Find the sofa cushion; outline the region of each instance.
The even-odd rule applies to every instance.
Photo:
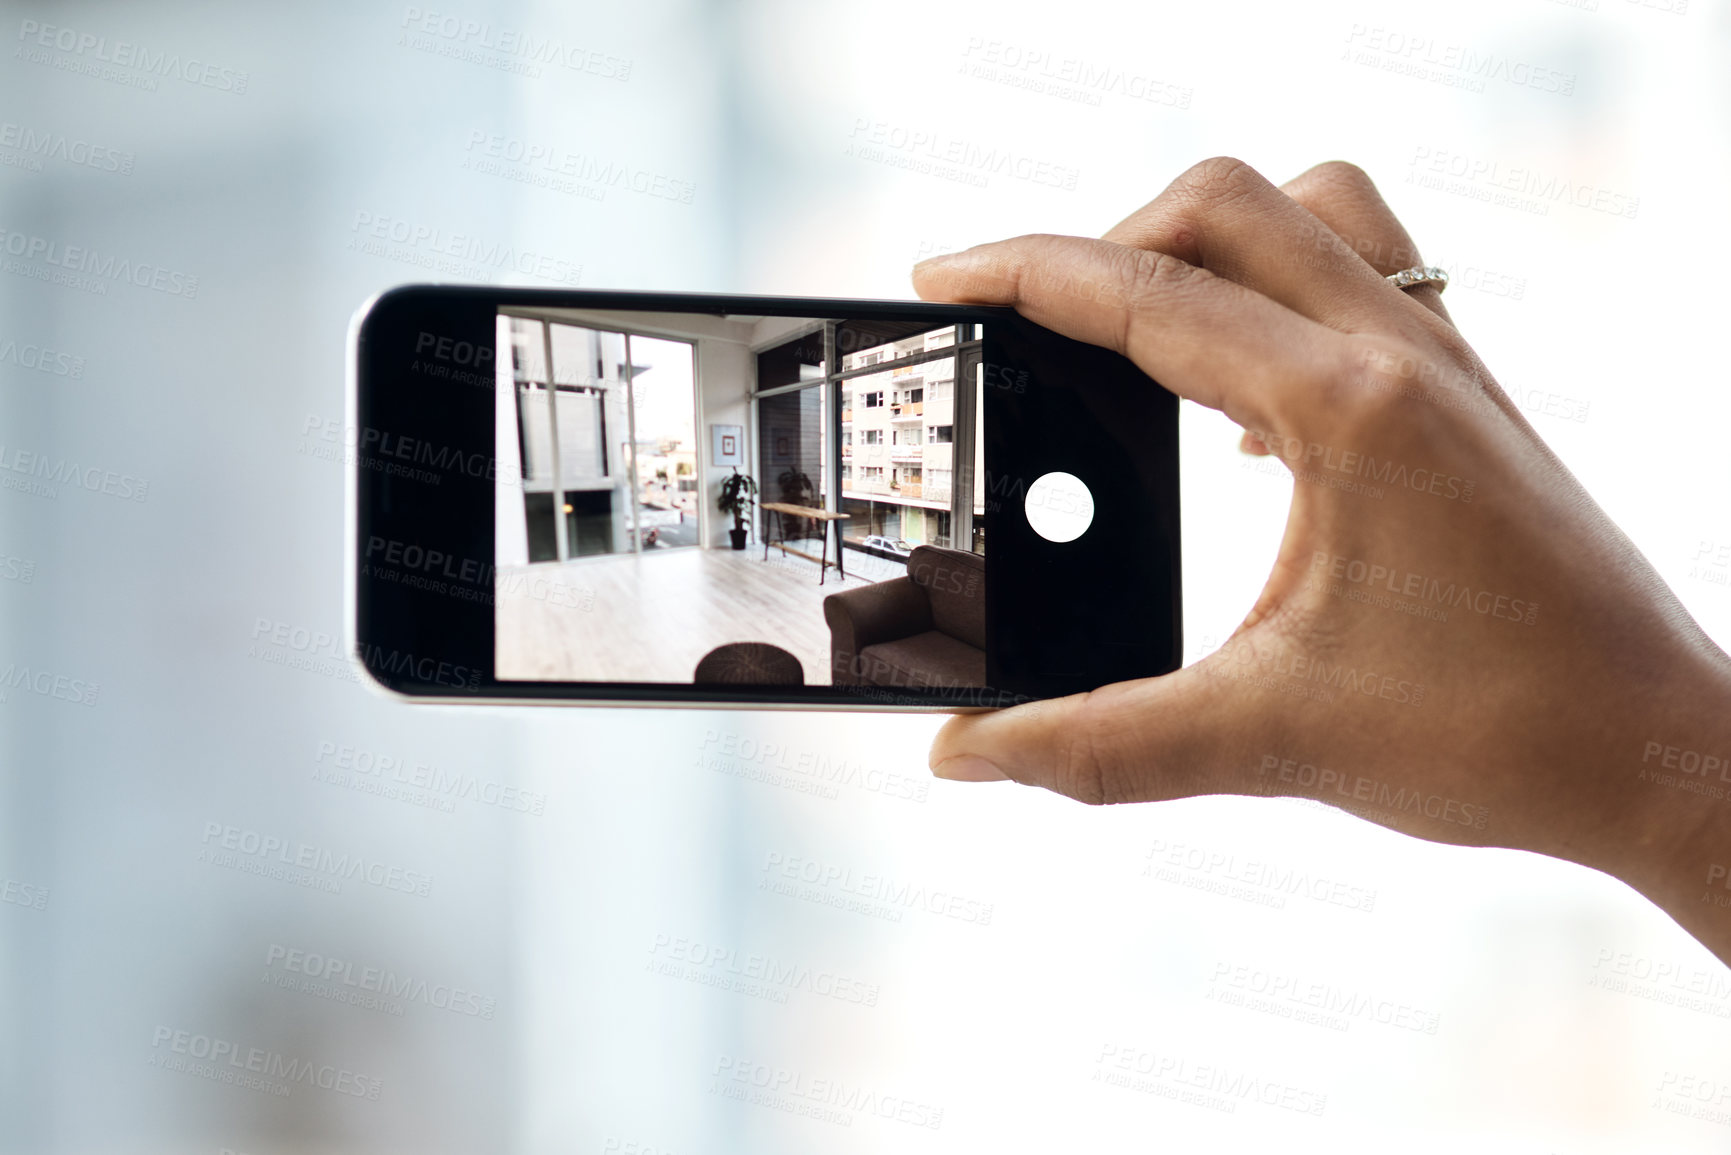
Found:
[[[970,552],[931,546],[919,546],[910,555],[907,565],[908,576],[927,593],[930,600],[933,625],[938,630],[983,652],[986,643],[985,586],[985,557]]]
[[[863,681],[870,684],[906,687],[978,687],[986,685],[986,659],[984,651],[941,631],[931,630],[905,638],[868,646],[861,651],[859,673]]]

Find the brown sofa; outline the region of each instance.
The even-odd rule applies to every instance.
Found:
[[[823,605],[832,640],[832,680],[835,685],[938,686],[983,687],[986,683],[985,558],[979,554],[931,546],[918,546],[908,559],[907,576],[829,595]]]

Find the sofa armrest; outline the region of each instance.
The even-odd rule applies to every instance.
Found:
[[[838,685],[857,685],[863,682],[858,654],[869,646],[926,632],[933,628],[930,604],[926,593],[911,578],[903,577],[830,595],[824,599],[824,615],[831,632],[832,683]]]

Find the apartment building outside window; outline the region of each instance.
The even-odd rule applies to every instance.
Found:
[[[826,391],[836,425],[825,427],[824,438],[835,452],[813,458],[833,461],[835,496],[823,498],[825,506],[850,515],[841,525],[843,538],[855,549],[870,535],[914,545],[929,544],[984,552],[984,483],[980,429],[982,334],[980,325],[926,327],[918,321],[856,320],[828,321],[784,343],[802,350],[803,367],[797,381],[785,373],[775,382],[760,381],[755,404],[782,403],[782,394]],[[780,358],[779,345],[758,352],[760,360]],[[969,387],[960,395],[955,387],[959,376]]]
[[[953,492],[957,378],[959,365],[966,365],[968,374],[976,383],[966,419],[978,423],[978,327],[966,327],[959,345],[957,328],[949,326],[912,334],[842,359],[843,436],[855,435],[855,461],[872,463],[842,487],[843,510],[851,515],[845,526],[849,538],[877,535],[914,544],[983,549],[983,502],[974,501],[970,523],[978,519],[981,531],[958,543],[952,536],[956,503],[969,497]],[[974,437],[969,448],[977,454],[980,438]]]

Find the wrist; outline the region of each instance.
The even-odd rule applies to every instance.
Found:
[[[1590,863],[1627,882],[1657,904],[1717,954],[1731,961],[1731,660],[1704,640],[1640,693],[1639,707],[1628,731],[1629,740],[1606,752],[1607,781],[1628,783],[1626,815],[1603,850],[1603,861]]]

